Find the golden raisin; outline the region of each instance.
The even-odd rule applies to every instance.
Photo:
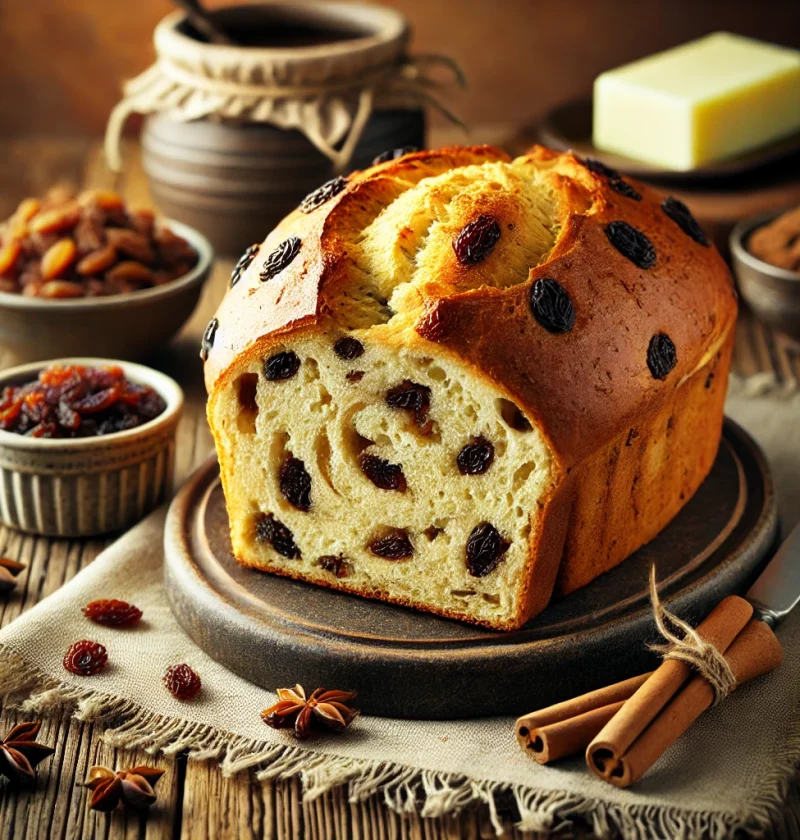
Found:
[[[62,238],[50,247],[42,257],[40,268],[42,279],[48,281],[61,276],[77,257],[77,249],[74,241],[69,238]]]
[[[21,251],[19,241],[11,240],[0,249],[0,275],[4,274],[14,267]]]
[[[35,216],[41,208],[41,203],[38,199],[31,197],[22,200],[15,211],[14,218],[27,222]]]
[[[43,199],[26,198],[18,206],[14,214],[3,222],[0,240],[0,290],[25,296],[50,298],[123,294],[169,282],[190,272],[197,264],[198,256],[190,243],[157,222],[154,211],[148,209],[128,211],[119,193],[103,189],[86,191],[77,196],[71,188],[59,186],[50,190]]]
[[[69,229],[75,226],[80,219],[80,206],[73,200],[64,205],[40,212],[31,220],[29,227],[32,232],[51,233]]]
[[[109,190],[86,190],[79,195],[78,200],[79,204],[84,205],[92,204],[104,210],[111,210],[123,208],[124,204],[122,197],[116,192]]]
[[[45,282],[38,290],[38,296],[52,299],[57,298],[69,298],[82,297],[84,293],[83,287],[78,283],[57,279]]]
[[[27,297],[35,297],[39,296],[42,285],[41,281],[33,279],[25,279],[24,275],[20,279],[22,286],[21,295]]]
[[[24,240],[29,232],[28,222],[21,218],[14,217],[9,218],[7,230],[7,238],[19,240]]]
[[[117,260],[117,254],[113,247],[108,246],[91,252],[78,262],[76,269],[78,274],[86,276],[100,273],[111,267]]]
[[[119,263],[107,272],[105,276],[107,280],[116,281],[125,281],[152,282],[153,275],[151,270],[137,261],[131,260],[127,260]]]

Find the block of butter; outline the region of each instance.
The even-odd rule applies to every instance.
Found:
[[[593,141],[596,148],[682,172],[732,157],[800,131],[800,51],[774,45],[720,31],[697,40],[601,74],[594,84]]]

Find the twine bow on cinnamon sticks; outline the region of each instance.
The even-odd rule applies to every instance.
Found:
[[[752,604],[736,595],[725,598],[695,630],[665,609],[658,596],[654,566],[650,578],[650,592],[656,626],[668,644],[652,647],[662,655],[662,664],[654,671],[520,717],[516,723],[517,738],[523,749],[542,765],[586,750],[587,767],[598,777],[620,788],[636,783],[704,710],[724,699],[736,686],[776,669],[782,661],[782,649],[770,626],[754,618]]]

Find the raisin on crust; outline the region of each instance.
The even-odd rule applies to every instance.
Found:
[[[537,147],[516,160],[488,146],[408,153],[324,186],[270,233],[221,304],[205,367],[209,421],[217,446],[236,556],[243,565],[500,629],[517,628],[547,605],[554,590],[567,594],[618,563],[664,528],[709,472],[718,447],[736,308],[731,278],[719,254],[662,208],[661,197],[646,186],[564,154]],[[273,270],[287,243],[302,243]]]

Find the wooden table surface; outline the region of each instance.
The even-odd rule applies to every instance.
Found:
[[[213,763],[157,758],[138,751],[122,751],[104,745],[95,726],[77,722],[68,715],[44,723],[40,740],[56,746],[56,754],[42,765],[35,790],[16,790],[0,781],[0,839],[107,838],[222,840],[229,838],[381,838],[417,838],[436,839],[495,837],[486,814],[472,808],[455,817],[431,820],[393,814],[374,798],[365,803],[349,803],[341,789],[302,805],[299,781],[261,783],[246,773],[225,779]],[[149,196],[135,144],[128,145],[126,174],[116,180],[105,168],[97,140],[35,138],[0,142],[0,219],[7,217],[23,196],[40,194],[56,181],[65,180],[80,186],[116,186],[133,206],[148,206]],[[178,432],[177,480],[182,481],[213,447],[203,411],[205,398],[197,354],[201,333],[223,295],[233,262],[220,259],[195,314],[176,340],[151,363],[177,379],[186,391],[186,410]],[[106,546],[107,540],[56,541],[0,529],[0,553],[28,565],[15,591],[0,598],[0,627],[6,625],[80,572]],[[86,791],[78,786],[92,765],[131,766],[144,762],[166,770],[158,788],[158,803],[145,818],[119,811],[109,816],[88,811]],[[771,370],[782,381],[800,384],[800,347],[744,314],[738,328],[734,369],[742,375]],[[21,719],[15,713],[0,709],[0,735]],[[0,353],[0,368],[13,361]],[[509,827],[507,837],[524,836]]]

